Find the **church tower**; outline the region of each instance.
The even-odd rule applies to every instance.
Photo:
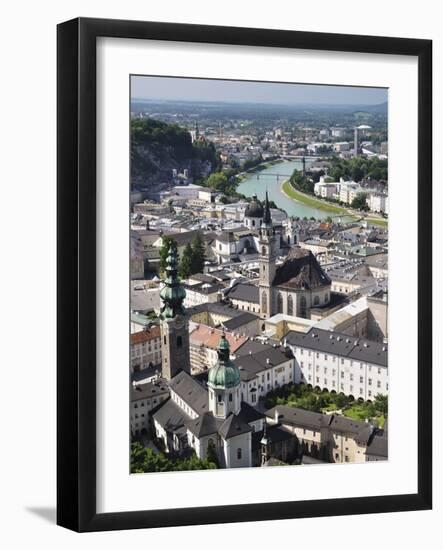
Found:
[[[218,359],[216,364],[209,369],[208,377],[209,409],[213,414],[217,418],[225,419],[230,413],[237,414],[240,412],[241,403],[240,388],[240,372],[238,368],[230,359],[230,347],[223,331],[217,350]]]
[[[260,315],[261,319],[266,319],[272,316],[273,312],[272,303],[273,305],[272,294],[272,284],[276,270],[277,248],[277,243],[271,217],[267,190],[266,192],[263,220],[260,228],[259,251],[259,270],[260,268],[259,281]]]
[[[162,376],[168,380],[172,378],[181,370],[190,373],[189,340],[189,322],[183,306],[183,301],[185,297],[186,293],[184,289],[181,285],[177,273],[178,255],[176,246],[171,246],[167,259],[166,274],[164,281],[164,286],[160,292],[160,296],[162,304],[160,316],[161,321],[160,325],[161,331],[162,361]]]
[[[260,442],[261,452],[261,466],[265,466],[269,460],[270,458],[270,452],[271,440],[270,438],[267,434],[267,425],[265,421],[264,426],[264,428],[263,435]]]

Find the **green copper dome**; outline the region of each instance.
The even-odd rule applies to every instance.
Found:
[[[209,370],[208,379],[208,385],[213,388],[222,388],[224,389],[236,387],[240,384],[240,372],[238,368],[230,359],[230,349],[229,344],[223,332],[218,348],[218,362]]]

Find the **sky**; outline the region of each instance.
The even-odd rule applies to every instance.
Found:
[[[300,104],[351,105],[372,105],[387,102],[387,88],[376,88],[341,86],[334,86],[303,84],[272,83],[185,78],[141,76],[131,76],[131,98],[133,99],[224,102],[247,103],[264,103],[294,105]]]

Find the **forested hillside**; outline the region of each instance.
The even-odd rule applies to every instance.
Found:
[[[203,141],[192,142],[191,137],[188,131],[175,124],[169,124],[153,119],[133,119],[131,123],[131,184],[153,184],[171,181],[173,168],[181,172],[187,168],[195,179],[203,176],[208,162],[212,172],[218,164],[218,158],[214,146],[210,143]]]

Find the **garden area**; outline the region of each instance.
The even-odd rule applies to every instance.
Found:
[[[372,402],[368,401],[358,400],[340,393],[316,390],[305,384],[290,384],[271,391],[265,398],[265,407],[271,408],[277,405],[283,405],[300,408],[314,412],[323,413],[332,413],[341,414],[347,417],[357,420],[369,420],[381,428],[384,426],[386,418],[388,414],[388,400],[387,396],[377,395]]]

